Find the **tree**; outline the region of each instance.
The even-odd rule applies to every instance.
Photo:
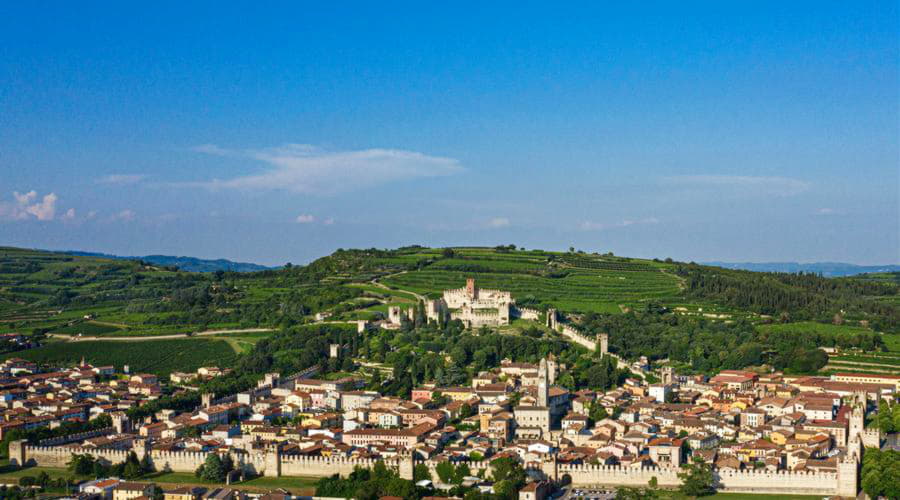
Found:
[[[861,474],[861,485],[864,492],[873,498],[883,497],[888,498],[900,498],[900,452],[892,450],[882,451],[876,448],[867,448],[864,453]]]
[[[878,410],[875,419],[875,426],[885,433],[891,433],[895,431],[894,420],[894,411],[889,402],[885,399],[880,399],[878,406]]]
[[[141,477],[143,474],[143,469],[140,461],[134,451],[131,451],[128,455],[122,469],[122,475],[127,479],[135,479]]]
[[[714,483],[714,478],[711,466],[705,462],[702,458],[697,458],[694,463],[687,463],[682,466],[682,471],[677,474],[682,483],[679,489],[683,494],[696,497],[709,495],[715,492]]]
[[[453,483],[458,485],[462,483],[466,477],[471,475],[471,471],[467,464],[463,463],[457,465],[454,471],[453,476]]]
[[[226,471],[225,471],[221,457],[215,453],[210,453],[202,466],[202,470],[199,476],[204,480],[216,482],[223,482],[225,478]]]
[[[67,463],[68,470],[78,475],[90,475],[93,471],[95,462],[93,457],[88,454],[72,454],[69,461]]]
[[[526,477],[525,472],[521,465],[514,459],[507,457],[502,457],[491,462],[492,475],[495,481],[508,481],[513,487],[516,492],[525,484]]]
[[[424,480],[431,480],[431,474],[428,466],[423,463],[420,463],[415,465],[413,472],[413,481],[418,482]]]
[[[591,403],[589,411],[589,418],[596,423],[601,421],[609,417],[608,411],[600,403],[595,401]]]
[[[447,461],[443,461],[438,464],[435,469],[437,474],[439,478],[442,483],[449,484],[452,482],[455,470],[454,466],[451,462]]]
[[[156,471],[154,465],[152,461],[149,453],[146,453],[143,457],[140,462],[140,466],[142,474],[148,474],[152,473]]]

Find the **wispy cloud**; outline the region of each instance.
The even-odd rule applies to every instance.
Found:
[[[192,149],[197,152],[216,156],[251,159],[268,166],[263,172],[223,180],[219,179],[190,184],[215,189],[262,190],[283,190],[307,194],[332,194],[357,190],[401,180],[452,175],[464,170],[457,159],[431,156],[419,152],[391,149],[370,149],[354,151],[327,151],[312,145],[298,144],[288,144],[279,147],[263,149],[234,150],[212,145],[202,145]]]
[[[125,209],[115,214],[111,218],[111,220],[114,221],[129,222],[134,220],[137,214],[133,210],[129,209]]]
[[[509,218],[505,217],[494,217],[489,220],[487,225],[491,228],[500,228],[509,226],[510,222]]]
[[[610,223],[604,222],[586,221],[582,222],[580,226],[582,230],[589,231],[600,231],[609,229],[620,228],[636,225],[658,224],[659,220],[654,217],[647,217],[649,218],[637,219],[627,219]]]
[[[666,183],[694,187],[701,187],[719,189],[737,189],[752,194],[764,194],[782,196],[796,195],[807,191],[810,187],[810,183],[798,179],[783,177],[750,176],[712,175],[683,175],[663,178]]]
[[[296,217],[295,222],[301,224],[309,224],[315,222],[315,216],[307,214],[301,214]]]
[[[138,183],[147,178],[147,176],[143,174],[111,174],[100,177],[95,182],[99,184],[118,185],[130,185]]]
[[[846,213],[842,210],[830,208],[819,208],[813,212],[813,215],[818,216],[832,216],[843,215]]]
[[[46,194],[38,200],[39,196],[36,191],[32,190],[26,193],[13,192],[13,196],[14,202],[0,202],[0,218],[12,220],[26,220],[32,218],[43,221],[49,221],[54,219],[56,211],[56,203],[58,199],[57,195],[53,193]]]

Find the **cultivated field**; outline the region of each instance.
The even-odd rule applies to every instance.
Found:
[[[523,303],[536,302],[571,312],[621,312],[621,307],[632,307],[651,301],[672,304],[681,302],[678,278],[666,272],[668,265],[652,261],[583,254],[568,254],[537,251],[504,253],[489,249],[456,248],[454,257],[441,259],[421,269],[391,275],[380,280],[384,285],[436,297],[445,289],[463,287],[467,277],[475,278],[479,287],[509,290],[518,301]]]
[[[226,368],[232,364],[236,356],[235,346],[240,336],[231,341],[199,338],[171,340],[150,340],[129,342],[111,341],[51,342],[38,348],[6,354],[2,358],[16,357],[30,360],[38,363],[59,366],[71,366],[84,358],[86,362],[96,365],[114,365],[118,371],[127,363],[132,373],[145,372],[166,376],[173,371],[193,371],[202,366],[214,365]]]

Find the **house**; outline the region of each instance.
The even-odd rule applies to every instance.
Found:
[[[203,495],[205,491],[205,488],[184,486],[164,492],[164,500],[199,500]]]
[[[96,479],[98,480],[89,481],[84,483],[79,486],[79,492],[86,495],[95,496],[95,495],[104,500],[108,500],[112,499],[114,489],[121,482],[117,479]]]
[[[551,490],[549,481],[536,481],[526,484],[519,492],[519,500],[543,500],[549,496]]]
[[[113,488],[113,500],[131,500],[143,496],[151,496],[153,487],[152,483],[121,482]]]

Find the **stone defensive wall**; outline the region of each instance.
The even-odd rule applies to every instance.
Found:
[[[111,434],[115,432],[115,430],[112,426],[100,429],[73,434],[71,434],[42,440],[38,443],[42,446],[55,446],[77,442],[92,438]]]
[[[839,474],[826,472],[802,472],[780,471],[776,472],[748,470],[741,471],[729,470],[718,470],[714,472],[718,491],[741,493],[817,495],[828,496],[841,494]],[[617,466],[587,465],[559,465],[557,471],[559,479],[568,475],[575,486],[619,486],[646,487],[651,479],[655,477],[660,487],[669,488],[676,488],[682,483],[678,476],[679,469],[673,468],[648,467],[638,468]],[[856,490],[856,479],[854,474],[843,487],[844,492]]]
[[[864,429],[860,434],[863,447],[869,447],[880,448],[882,444],[882,437],[880,429]]]
[[[527,320],[532,320],[537,321],[541,319],[543,313],[539,310],[517,306],[513,310],[513,316],[516,317]]]
[[[743,471],[715,470],[718,489],[725,492],[771,494],[786,494],[855,496],[858,489],[858,463],[840,462],[838,472]],[[646,487],[651,479],[655,477],[660,487],[677,487],[681,482],[677,475],[680,469],[668,467],[645,467],[641,468],[582,464],[574,465],[546,462],[537,467],[529,467],[530,474],[558,480],[568,478],[577,487],[598,486],[606,487],[619,486]],[[339,457],[311,457],[281,454],[273,449],[251,453],[233,453],[234,462],[246,471],[271,477],[290,476],[325,477],[335,474],[348,475],[357,467],[371,468],[378,461],[373,459],[354,459]],[[123,462],[127,457],[128,451],[70,447],[30,446],[24,441],[10,442],[10,464],[65,468],[72,454],[88,454],[111,463]],[[149,455],[156,469],[192,473],[206,460],[207,452],[169,452],[153,450]],[[414,462],[410,456],[382,460],[385,465],[398,471],[403,478],[412,479]],[[490,469],[489,461],[467,463],[473,473]],[[436,478],[436,468],[439,462],[428,460],[423,462]]]

